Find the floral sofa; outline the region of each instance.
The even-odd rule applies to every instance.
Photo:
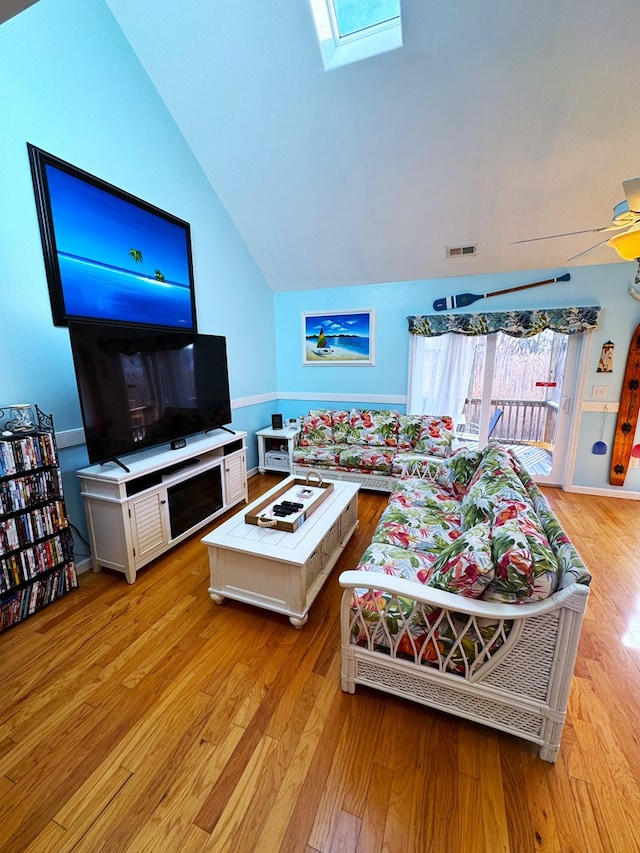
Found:
[[[483,451],[461,449],[424,479],[413,477],[398,481],[357,569],[342,573],[339,580],[344,589],[341,611],[343,691],[353,693],[359,683],[482,723],[535,742],[543,759],[557,760],[578,643],[589,590],[590,575],[537,486],[509,450],[492,443]]]
[[[452,419],[447,416],[407,415],[391,410],[331,410],[320,409],[311,411],[300,419],[300,436],[293,454],[293,473],[305,475],[311,469],[318,469],[332,478],[359,482],[363,487],[382,491],[391,492],[397,480],[409,471],[421,471],[423,466],[451,455],[454,436]]]

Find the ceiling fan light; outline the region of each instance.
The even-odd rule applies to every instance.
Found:
[[[640,224],[639,222],[626,231],[611,237],[607,242],[607,245],[616,250],[622,259],[632,261],[640,258]]]

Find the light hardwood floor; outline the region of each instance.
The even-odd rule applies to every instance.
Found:
[[[548,489],[544,492],[594,574],[560,758],[555,766],[538,759],[535,745],[362,687],[353,696],[341,693],[339,671],[338,571],[356,565],[387,497],[361,491],[359,528],[311,610],[309,622],[298,631],[287,618],[229,601],[218,607],[209,599],[207,554],[198,534],[141,572],[132,587],[120,575],[84,573],[78,590],[0,637],[0,851],[18,851],[110,851],[274,853],[278,851],[357,851],[361,853],[527,853],[533,851],[632,853],[640,849],[640,754],[638,728],[640,710],[640,512],[637,502],[569,494]],[[276,474],[250,479],[252,499],[280,479]]]

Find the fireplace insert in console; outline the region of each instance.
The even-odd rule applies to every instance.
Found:
[[[169,511],[171,531],[171,539],[175,538],[215,512],[223,506],[222,493],[221,470],[220,465],[168,488]]]

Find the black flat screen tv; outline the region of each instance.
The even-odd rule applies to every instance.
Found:
[[[89,459],[91,463],[102,463],[141,450],[206,431],[224,427],[232,420],[227,367],[226,339],[222,336],[107,324],[70,322],[69,332]]]
[[[28,149],[54,325],[65,326],[71,320],[140,324],[196,331],[196,320],[190,226],[176,217],[27,143]]]

